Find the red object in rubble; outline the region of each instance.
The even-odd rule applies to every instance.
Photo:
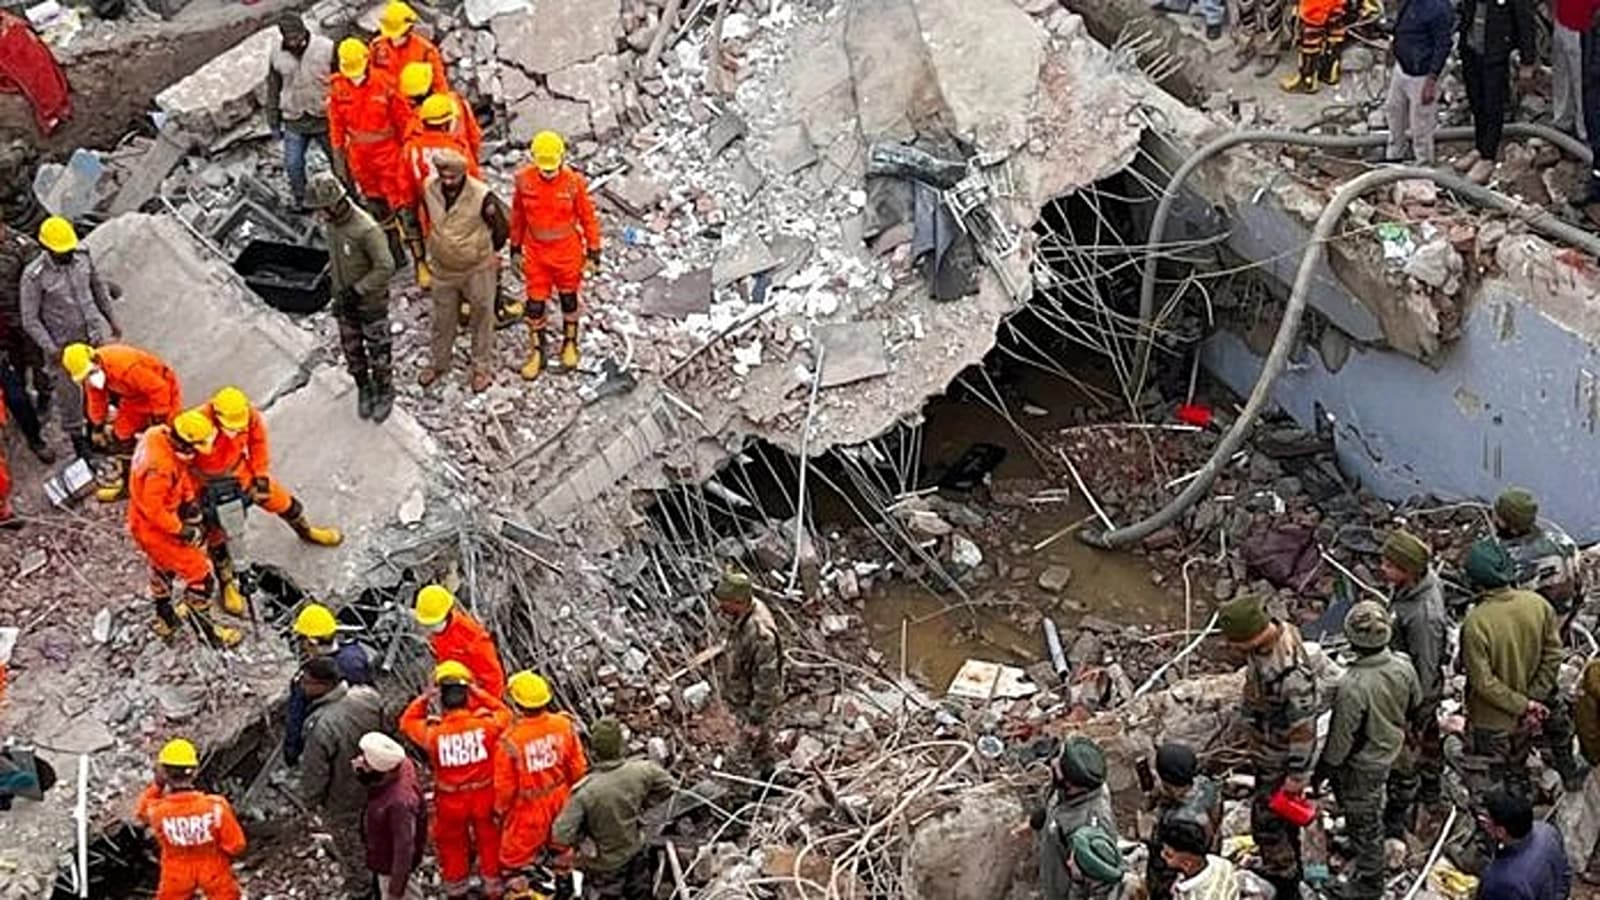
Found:
[[[1185,403],[1178,406],[1175,415],[1179,422],[1203,428],[1209,426],[1213,417],[1212,411],[1209,407],[1199,404]]]
[[[71,115],[70,90],[64,73],[49,48],[25,20],[0,10],[0,92],[21,93],[29,103],[42,134],[49,135]]]
[[[1317,809],[1316,804],[1302,795],[1289,795],[1281,787],[1270,797],[1269,808],[1272,813],[1297,827],[1306,827],[1314,820]]]

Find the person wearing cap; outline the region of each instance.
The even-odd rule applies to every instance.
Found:
[[[742,723],[743,743],[754,771],[763,772],[773,762],[770,735],[771,719],[784,698],[784,664],[781,640],[772,614],[765,603],[755,598],[751,581],[745,573],[730,568],[722,574],[712,592],[719,611],[730,624],[726,649],[722,657],[722,698]]]
[[[1393,764],[1400,754],[1410,725],[1423,707],[1419,680],[1409,661],[1389,650],[1392,634],[1388,613],[1379,602],[1368,600],[1355,603],[1345,618],[1344,634],[1357,655],[1338,684],[1329,730],[1322,754],[1322,764],[1332,776],[1337,800],[1345,819],[1353,867],[1344,896],[1361,900],[1381,900],[1385,884],[1384,815],[1387,804],[1387,786]]]
[[[520,253],[527,299],[526,310],[531,353],[520,374],[529,381],[541,375],[546,361],[544,338],[548,306],[554,293],[560,300],[564,336],[559,356],[564,370],[575,371],[579,362],[579,293],[586,273],[598,271],[601,255],[601,231],[585,177],[565,164],[566,145],[561,136],[551,130],[536,134],[529,149],[533,162],[516,173],[510,226],[513,255]]]
[[[1554,607],[1563,625],[1575,610],[1574,605],[1581,595],[1581,575],[1576,544],[1558,528],[1541,526],[1538,515],[1539,506],[1534,494],[1522,488],[1511,488],[1501,493],[1495,500],[1493,514],[1495,536],[1510,555],[1516,567],[1515,587],[1539,593]]]
[[[496,818],[495,770],[502,736],[510,724],[511,712],[498,696],[474,685],[470,671],[460,662],[449,660],[437,664],[434,673],[435,688],[411,701],[399,718],[399,732],[424,752],[434,774],[434,840],[444,894],[451,898],[467,897],[474,854],[485,892],[492,898],[500,896],[500,825]]]
[[[1103,752],[1092,739],[1074,735],[1064,743],[1050,766],[1051,782],[1042,801],[1030,817],[1029,826],[1035,831],[1040,883],[1046,900],[1083,897],[1082,885],[1077,886],[1068,863],[1072,854],[1072,837],[1079,830],[1090,826],[1102,828],[1115,836],[1116,826],[1109,793],[1104,783],[1106,766]]]
[[[546,678],[525,669],[512,675],[506,686],[513,711],[512,725],[502,735],[494,769],[495,809],[501,823],[500,863],[503,872],[514,878],[536,863],[542,851],[550,844],[551,826],[575,785],[589,770],[574,718],[566,712],[551,710],[552,692]]]
[[[1299,828],[1271,811],[1271,800],[1279,790],[1297,797],[1309,786],[1316,760],[1316,718],[1319,711],[1318,680],[1297,627],[1269,616],[1263,596],[1246,594],[1231,601],[1218,609],[1218,629],[1231,646],[1246,653],[1246,676],[1241,705],[1242,716],[1249,729],[1254,784],[1251,811],[1251,832],[1260,853],[1260,874],[1273,886],[1280,900],[1291,900],[1300,894],[1301,868]]]
[[[19,290],[20,325],[41,351],[56,379],[54,394],[59,422],[78,457],[89,458],[93,452],[85,426],[82,389],[55,362],[60,360],[63,349],[69,344],[80,343],[96,346],[121,338],[122,332],[111,303],[118,290],[101,278],[87,248],[81,247],[74,226],[64,218],[52,215],[39,226],[38,239],[45,251],[23,269]]]
[[[430,362],[417,377],[420,385],[427,388],[450,369],[463,306],[467,309],[471,364],[470,388],[479,394],[492,384],[495,314],[501,251],[507,244],[510,233],[509,215],[504,203],[474,171],[474,166],[459,152],[446,149],[433,156],[432,170],[422,183],[419,216],[425,242],[427,263],[432,273],[432,296]]]
[[[341,680],[351,687],[373,685],[370,654],[366,647],[355,641],[340,641],[338,637],[338,622],[332,610],[322,604],[311,602],[301,609],[293,622],[293,630],[298,639],[298,649],[302,664],[292,681],[286,706],[283,752],[286,763],[291,766],[297,766],[304,750],[304,730],[309,701],[301,685],[300,676],[307,664],[319,658],[331,658],[336,665]]]
[[[1070,890],[1063,897],[1085,900],[1118,900],[1124,896],[1125,863],[1117,846],[1117,837],[1114,831],[1096,823],[1077,828],[1069,838],[1066,864]]]
[[[1394,591],[1390,606],[1393,636],[1390,649],[1408,659],[1417,676],[1423,701],[1390,778],[1385,824],[1386,836],[1403,840],[1416,802],[1433,805],[1440,801],[1444,756],[1438,713],[1443,694],[1447,639],[1450,625],[1438,572],[1431,564],[1431,550],[1426,542],[1405,530],[1396,530],[1387,537],[1382,547],[1379,575]]]
[[[603,900],[631,900],[648,896],[657,866],[650,846],[646,844],[641,821],[642,813],[670,799],[678,788],[670,773],[651,760],[626,758],[622,724],[609,716],[596,722],[589,735],[595,766],[575,787],[553,824],[552,841],[564,847],[578,847],[586,841],[593,846],[593,853],[577,861],[585,876],[585,894]]]
[[[328,137],[327,102],[331,73],[334,69],[335,44],[326,36],[311,33],[297,10],[281,13],[277,23],[280,36],[279,47],[271,56],[267,79],[266,117],[274,136],[281,135],[284,148],[284,168],[295,209],[303,209],[306,189],[306,153],[311,146],[317,146],[331,163],[333,156]]]
[[[391,74],[372,64],[366,45],[351,37],[337,44],[338,71],[332,75],[327,105],[330,144],[334,152],[333,171],[349,181],[389,238],[393,257],[402,257],[400,224],[395,214],[406,205],[405,185],[400,156],[412,110],[398,91],[398,73]]]
[[[1171,822],[1188,823],[1199,829],[1204,839],[1202,854],[1216,850],[1220,834],[1222,797],[1219,785],[1213,780],[1199,773],[1197,756],[1188,745],[1169,741],[1158,748],[1155,761],[1156,782],[1149,798],[1154,827],[1149,846],[1150,851],[1147,861],[1146,882],[1151,898],[1169,897],[1180,872],[1168,865],[1161,852],[1160,835],[1164,825]]]
[[[475,175],[478,170],[478,162],[482,148],[482,129],[471,106],[463,95],[450,89],[444,82],[435,80],[435,72],[429,64],[422,62],[410,62],[402,69],[399,81],[400,91],[414,112],[405,136],[408,140],[429,125],[444,125],[447,132],[465,150]],[[445,117],[427,115],[424,107],[433,96],[449,102],[449,114]]]
[[[1464,567],[1465,578],[1478,597],[1461,624],[1461,654],[1466,675],[1465,710],[1469,727],[1468,749],[1482,764],[1467,772],[1469,784],[1477,780],[1476,796],[1493,783],[1503,783],[1531,797],[1533,788],[1526,760],[1536,735],[1569,791],[1580,789],[1584,773],[1573,753],[1573,730],[1566,702],[1559,697],[1557,679],[1563,654],[1555,611],[1539,594],[1516,587],[1519,572],[1515,561],[1500,542],[1484,537],[1470,547]]]
[[[369,52],[373,68],[386,74],[390,80],[398,82],[408,64],[421,63],[428,65],[432,73],[432,83],[439,90],[448,90],[448,80],[441,52],[432,40],[415,30],[419,17],[414,8],[401,0],[391,0],[380,13],[378,19],[379,35],[370,41]]]
[[[392,376],[392,337],[389,326],[389,282],[395,271],[395,258],[383,233],[372,216],[352,202],[338,178],[328,172],[317,172],[308,185],[307,204],[323,224],[325,241],[330,250],[330,293],[345,364],[357,386],[358,417],[381,423],[388,417],[394,400]]]
[[[308,701],[304,729],[304,752],[300,762],[299,796],[305,807],[317,814],[332,836],[347,895],[355,897],[364,896],[370,877],[367,872],[360,819],[366,803],[366,791],[349,762],[359,751],[359,742],[364,734],[382,729],[386,721],[383,700],[371,685],[350,685],[344,681],[339,665],[332,656],[317,656],[303,665],[296,683]]]
[[[85,411],[91,430],[100,436],[102,445],[110,452],[117,471],[95,493],[101,502],[114,502],[126,496],[127,471],[135,439],[150,426],[173,421],[182,406],[181,386],[175,373],[166,362],[151,352],[130,345],[107,344],[96,347],[81,343],[66,345],[60,355],[61,365],[75,385],[82,385]]]
[[[481,623],[459,604],[454,594],[442,585],[432,584],[420,589],[415,599],[414,616],[419,625],[429,633],[429,641],[435,662],[456,661],[465,666],[472,674],[475,683],[494,696],[500,697],[505,689],[506,677],[493,637]]]
[[[1233,863],[1215,853],[1215,846],[1201,827],[1192,822],[1168,820],[1158,826],[1154,843],[1166,869],[1174,874],[1175,878],[1168,892],[1160,895],[1152,888],[1149,896],[1153,898],[1171,897],[1177,900],[1238,900],[1241,894],[1238,882],[1238,872]]]
[[[378,900],[421,900],[422,888],[412,876],[421,863],[426,845],[428,814],[422,789],[414,764],[400,744],[379,730],[362,735],[359,741],[359,753],[349,762],[368,791],[361,827],[367,868],[378,879]]]
[[[246,837],[226,797],[203,792],[197,784],[200,761],[195,745],[183,738],[168,740],[157,755],[155,780],[140,796],[134,818],[149,829],[159,848],[159,875],[155,900],[188,900],[197,893],[208,900],[237,900],[242,896],[231,863],[246,849]]]

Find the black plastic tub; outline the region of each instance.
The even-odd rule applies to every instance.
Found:
[[[324,250],[273,241],[253,240],[246,245],[234,264],[234,268],[252,290],[275,309],[294,314],[308,314],[318,312],[326,306],[330,295],[329,254]]]

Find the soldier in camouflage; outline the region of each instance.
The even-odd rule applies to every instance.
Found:
[[[1101,897],[1108,892],[1103,883],[1085,876],[1085,866],[1093,867],[1100,856],[1075,854],[1074,835],[1085,829],[1102,829],[1109,837],[1115,850],[1116,826],[1109,793],[1104,784],[1106,765],[1103,753],[1095,741],[1077,735],[1065,742],[1051,766],[1052,782],[1030,821],[1030,827],[1035,831],[1041,889],[1045,900],[1086,900],[1091,897]]]
[[[1246,595],[1229,602],[1218,611],[1218,628],[1231,645],[1247,653],[1246,678],[1240,710],[1251,735],[1254,787],[1251,809],[1251,831],[1260,855],[1259,872],[1275,889],[1278,900],[1292,900],[1300,896],[1301,866],[1299,829],[1270,810],[1270,799],[1280,788],[1292,796],[1302,793],[1309,785],[1315,761],[1318,682],[1297,628],[1268,615],[1263,597]]]
[[[1581,598],[1578,550],[1574,542],[1557,528],[1546,529],[1538,524],[1538,503],[1533,494],[1525,489],[1511,488],[1499,495],[1494,504],[1494,523],[1497,538],[1513,559],[1517,573],[1516,587],[1539,593],[1553,606],[1564,626]]]
[[[752,584],[746,574],[728,570],[712,591],[721,613],[731,621],[731,629],[723,659],[722,684],[724,699],[742,723],[745,749],[755,770],[764,773],[773,763],[770,729],[771,718],[783,699],[783,657],[780,639],[772,614],[764,603],[754,598]]]
[[[1384,894],[1385,872],[1383,817],[1387,803],[1386,789],[1392,766],[1400,754],[1409,726],[1423,703],[1420,685],[1409,659],[1388,649],[1392,635],[1388,612],[1375,600],[1356,603],[1345,619],[1344,634],[1358,655],[1339,682],[1321,762],[1333,777],[1338,804],[1345,817],[1354,868],[1342,896],[1356,900],[1380,900]]]
[[[1437,712],[1443,695],[1446,643],[1449,625],[1440,579],[1431,564],[1431,548],[1415,535],[1399,529],[1387,537],[1382,549],[1380,576],[1395,589],[1390,608],[1392,619],[1392,650],[1409,658],[1422,692],[1422,703],[1390,778],[1388,804],[1384,819],[1386,836],[1404,840],[1417,801],[1430,805],[1440,801],[1444,753]]]
[[[1157,782],[1151,794],[1150,806],[1154,821],[1153,833],[1147,845],[1151,851],[1147,860],[1146,883],[1151,898],[1168,898],[1181,873],[1169,865],[1162,854],[1161,835],[1172,823],[1185,823],[1198,829],[1204,840],[1206,852],[1216,852],[1221,820],[1221,793],[1216,781],[1198,773],[1198,761],[1191,747],[1178,743],[1167,743],[1158,748],[1155,765]]]

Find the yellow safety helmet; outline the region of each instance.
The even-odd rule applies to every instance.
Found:
[[[432,87],[434,74],[432,66],[426,62],[418,61],[408,63],[402,68],[399,81],[400,89],[405,96],[413,99],[429,94]]]
[[[473,680],[471,672],[463,663],[455,660],[447,660],[438,664],[434,671],[434,679],[436,684],[470,684]]]
[[[337,622],[331,610],[321,604],[309,603],[296,617],[293,627],[294,633],[312,640],[328,640],[337,633]]]
[[[552,692],[546,679],[530,670],[523,670],[512,675],[507,683],[508,694],[516,705],[525,709],[537,709],[548,705],[552,698]]]
[[[250,403],[243,391],[233,386],[227,386],[218,391],[212,398],[212,406],[217,418],[217,423],[224,429],[231,431],[243,431],[248,427],[250,419]]]
[[[369,57],[369,52],[367,46],[357,38],[346,38],[339,43],[337,51],[339,70],[345,77],[353,79],[363,76],[367,72]]]
[[[48,250],[54,253],[67,253],[77,248],[79,243],[74,227],[67,219],[59,216],[50,216],[44,220],[39,229],[38,240]]]
[[[160,750],[157,759],[160,765],[181,768],[199,768],[199,758],[196,746],[187,739],[177,738],[168,741]]]
[[[553,131],[542,131],[533,138],[530,149],[534,163],[540,170],[548,173],[557,171],[561,167],[565,152],[565,144],[561,136]]]
[[[173,421],[174,430],[181,440],[193,446],[202,447],[211,443],[216,436],[217,428],[212,419],[199,409],[195,408],[179,413]]]
[[[414,611],[415,617],[419,624],[425,627],[432,627],[440,624],[447,618],[455,603],[455,597],[447,588],[437,584],[431,584],[422,588],[417,594]]]
[[[412,7],[401,0],[392,0],[385,7],[379,16],[378,23],[380,32],[384,37],[393,39],[405,34],[418,19],[418,15]]]
[[[449,96],[445,94],[436,93],[427,97],[420,106],[419,117],[425,124],[434,125],[446,123],[457,114],[455,101]]]
[[[66,346],[62,351],[61,362],[64,368],[74,382],[81,383],[87,379],[94,366],[94,350],[86,343],[74,343]]]

